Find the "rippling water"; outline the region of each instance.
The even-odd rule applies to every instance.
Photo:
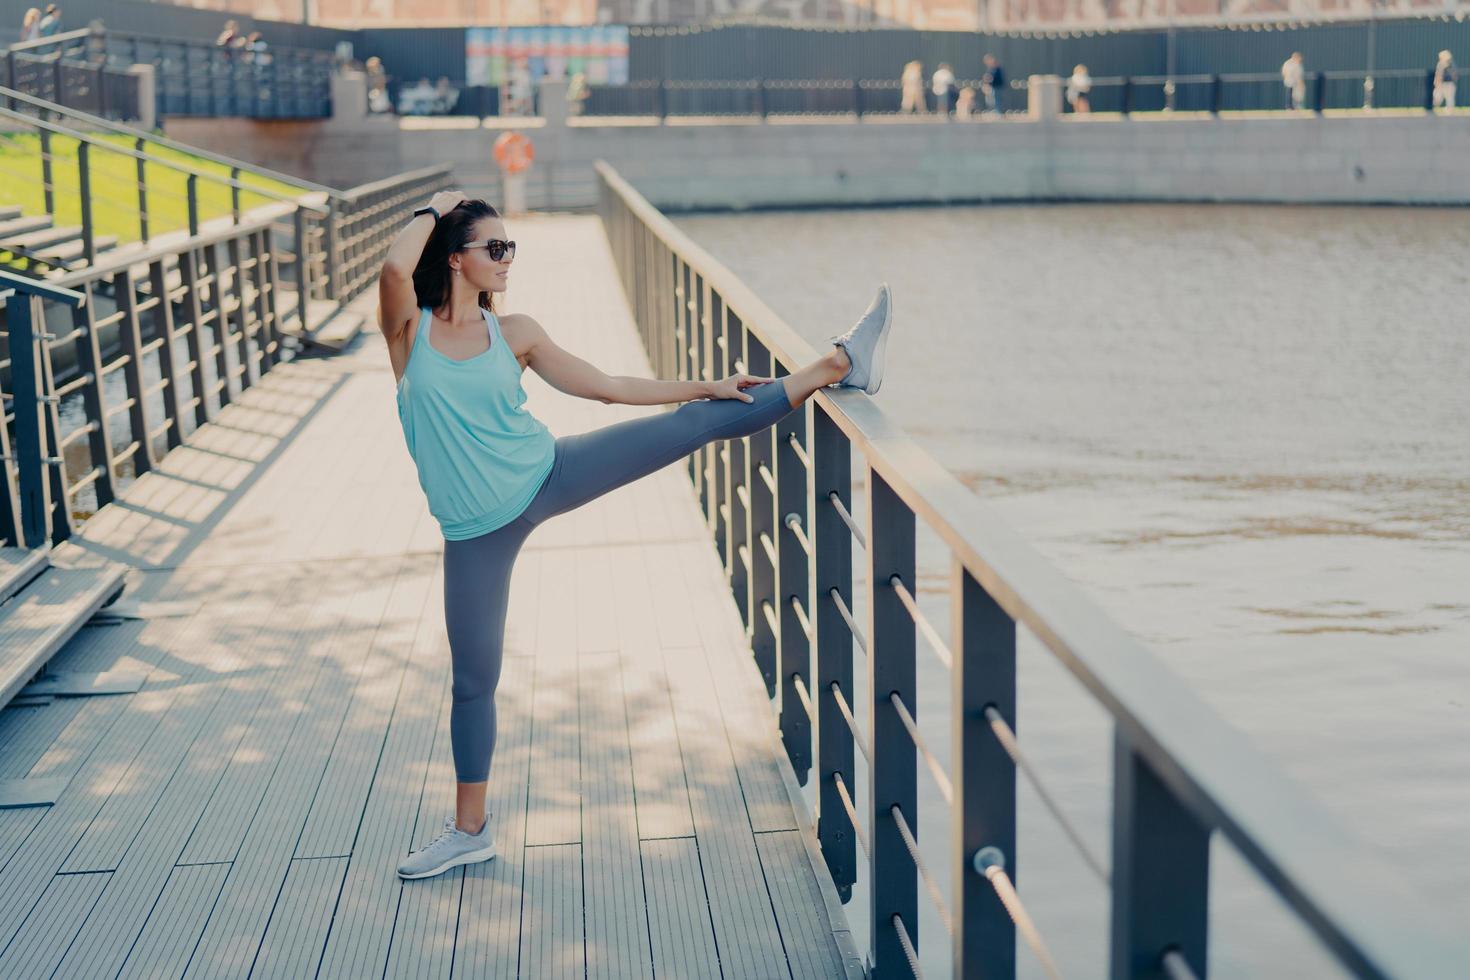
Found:
[[[1163,205],[901,209],[681,217],[679,223],[813,343],[843,328],[866,304],[877,279],[893,284],[897,316],[881,403],[924,446],[1355,833],[1378,846],[1419,890],[1460,918],[1469,914],[1470,748],[1470,329],[1464,317],[1470,226],[1461,210]],[[1107,856],[1110,740],[1106,718],[1035,643],[1022,643],[1020,729],[1094,849]],[[1104,976],[1107,897],[1024,792],[1021,886],[1069,976]],[[1211,969],[1223,976],[1330,976],[1309,939],[1217,843]],[[943,745],[948,694],[937,668],[926,668],[922,710]],[[923,924],[929,973],[944,975],[941,926],[931,915]],[[921,828],[933,861],[942,864],[948,824],[932,817]],[[929,582],[941,585],[943,553],[923,549]],[[940,591],[925,600],[942,616]]]

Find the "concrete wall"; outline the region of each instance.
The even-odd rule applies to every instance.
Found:
[[[532,208],[583,208],[593,203],[592,161],[606,158],[655,203],[670,209],[777,207],[975,201],[1098,200],[1470,204],[1470,114],[1326,117],[1273,114],[1254,118],[1069,117],[1052,121],[918,122],[874,121],[627,125],[590,124],[591,120],[527,129],[538,154],[528,180]],[[499,129],[476,121],[367,119],[321,123],[254,123],[239,120],[167,121],[164,128],[176,138],[337,186],[348,186],[424,165],[452,163],[465,190],[500,199],[491,153]]]

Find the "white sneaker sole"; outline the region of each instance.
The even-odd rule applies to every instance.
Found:
[[[891,291],[885,282],[883,288],[888,297],[885,313],[885,318],[880,330],[879,338],[872,355],[871,374],[867,385],[864,389],[870,396],[876,394],[881,386],[885,357],[886,343],[893,316],[893,303]]]
[[[410,874],[399,871],[398,876],[404,880],[415,880],[437,876],[455,867],[481,862],[495,858],[497,853],[493,845],[489,847],[457,856],[441,865],[422,872]]]

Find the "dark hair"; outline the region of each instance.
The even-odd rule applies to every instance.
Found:
[[[419,258],[412,277],[419,308],[440,309],[449,301],[451,272],[448,262],[449,256],[461,250],[472,240],[474,225],[483,218],[500,217],[499,211],[483,200],[475,199],[461,202],[438,220]],[[479,295],[479,307],[493,311],[491,292],[481,291]]]

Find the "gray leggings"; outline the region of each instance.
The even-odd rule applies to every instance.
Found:
[[[495,692],[501,672],[503,636],[512,566],[528,534],[546,519],[568,511],[680,459],[709,442],[754,434],[773,425],[792,410],[783,380],[747,389],[754,399],[750,404],[736,399],[688,402],[674,411],[614,424],[594,431],[556,439],[553,469],[525,511],[508,525],[473,539],[445,542],[444,561],[445,614],[453,664],[452,749],[458,782],[474,783],[487,780],[496,738]]]

